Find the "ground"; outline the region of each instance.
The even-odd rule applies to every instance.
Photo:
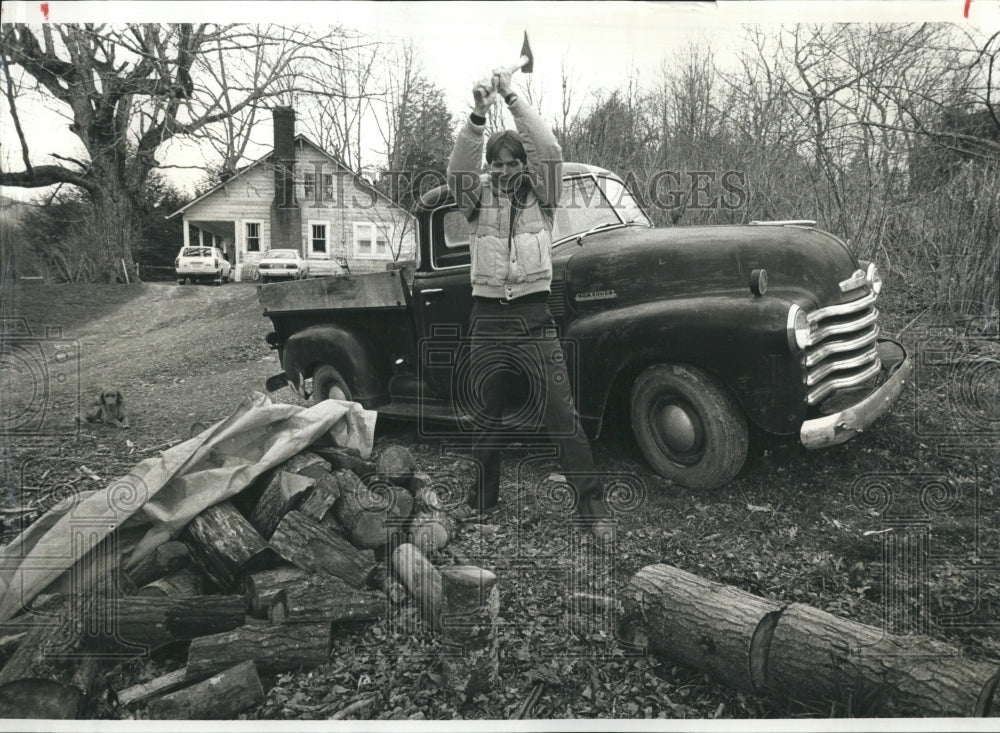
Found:
[[[525,461],[527,450],[505,453],[504,508],[489,524],[466,531],[437,562],[472,559],[499,572],[501,593],[501,688],[466,701],[442,691],[434,662],[438,644],[408,609],[383,622],[342,631],[328,666],[267,679],[267,701],[248,718],[325,719],[358,700],[369,700],[360,717],[510,718],[543,682],[530,717],[747,718],[864,715],[848,697],[820,706],[738,693],[665,658],[636,656],[614,642],[614,629],[567,611],[567,600],[575,590],[619,596],[636,570],[660,562],[775,600],[805,603],[843,617],[903,633],[921,630],[958,647],[972,659],[1000,658],[1000,505],[997,452],[998,427],[996,321],[950,316],[898,296],[882,299],[883,332],[898,335],[917,360],[917,374],[891,412],[868,432],[842,446],[810,453],[791,440],[753,436],[748,465],[722,490],[696,494],[652,475],[622,422],[614,423],[594,445],[596,465],[640,486],[620,521],[615,552],[597,563],[591,546],[568,530],[558,492],[524,491],[517,502],[517,485],[538,486],[557,465],[547,460]],[[250,283],[217,286],[24,284],[6,290],[1,305],[7,332],[22,350],[6,352],[3,373],[4,463],[3,543],[68,490],[94,488],[227,415],[280,366],[263,339],[270,329]],[[74,425],[77,387],[86,402],[108,385],[123,391],[130,429]],[[421,440],[410,425],[380,420],[375,446],[408,445],[425,471],[433,472],[455,461],[438,442]],[[917,581],[884,561],[906,528],[919,530],[928,541]],[[145,680],[179,663],[169,655],[123,664],[108,674],[112,685]],[[35,349],[69,354],[63,371],[51,374],[7,357]],[[287,387],[271,395],[273,401],[302,403]]]

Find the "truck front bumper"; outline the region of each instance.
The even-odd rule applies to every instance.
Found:
[[[800,431],[800,441],[807,448],[822,448],[845,442],[861,432],[885,413],[900,394],[912,371],[912,362],[902,345],[892,340],[881,340],[878,345],[879,356],[884,367],[878,378],[879,386],[858,402],[835,413],[803,422]]]

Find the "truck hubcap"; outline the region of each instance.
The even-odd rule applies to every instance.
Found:
[[[697,461],[703,451],[703,432],[701,423],[696,414],[675,399],[659,400],[652,416],[655,431],[666,451],[675,460],[682,463],[689,464]]]

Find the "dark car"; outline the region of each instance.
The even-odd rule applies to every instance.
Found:
[[[806,447],[823,447],[843,442],[871,425],[899,395],[912,364],[900,344],[880,337],[876,301],[882,284],[875,265],[857,260],[841,240],[805,221],[756,222],[749,225],[655,228],[616,175],[597,167],[568,163],[564,167],[564,190],[553,233],[553,279],[549,303],[563,339],[578,409],[589,436],[597,437],[612,404],[627,407],[638,446],[656,473],[690,488],[720,487],[737,475],[746,457],[749,424],[777,435],[797,434]],[[388,415],[416,419],[422,435],[459,436],[471,428],[477,407],[476,374],[469,373],[466,340],[472,300],[469,276],[469,226],[444,187],[424,195],[419,210],[419,259],[411,280],[399,272],[261,287],[258,297],[275,327],[268,340],[278,349],[284,372],[268,381],[271,389],[291,383],[305,398],[324,399],[332,392]],[[511,417],[511,432],[530,430],[533,416],[515,408]]]

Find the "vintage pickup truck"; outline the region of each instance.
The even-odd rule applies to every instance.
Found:
[[[806,447],[828,447],[850,439],[884,414],[900,393],[912,365],[901,344],[880,337],[876,302],[882,285],[876,265],[857,260],[841,240],[806,221],[752,222],[748,225],[654,228],[618,176],[598,167],[569,163],[564,165],[564,192],[554,229],[553,280],[549,303],[563,340],[578,410],[590,437],[597,437],[612,405],[627,408],[636,442],[653,469],[664,477],[691,489],[712,489],[731,481],[746,460],[749,423],[770,434],[796,435]],[[267,380],[270,391],[290,384],[304,399],[348,398],[389,416],[415,419],[422,436],[461,437],[470,431],[476,409],[476,377],[466,366],[468,317],[471,307],[469,227],[444,186],[423,196],[418,210],[419,252],[415,269],[259,286],[259,301],[275,327],[267,340],[279,355],[283,372]],[[511,431],[533,424],[525,410],[513,410]]]

